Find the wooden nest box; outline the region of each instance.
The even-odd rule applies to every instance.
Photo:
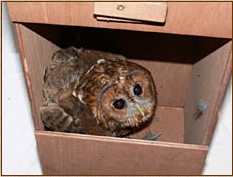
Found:
[[[137,3],[123,2],[23,2],[7,2],[9,13],[15,29],[28,88],[35,125],[35,132],[42,169],[45,175],[197,175],[201,174],[217,121],[218,111],[221,105],[232,66],[232,2],[170,2],[166,3],[144,2]],[[72,46],[81,47],[121,54],[147,68],[152,74],[157,85],[158,99],[158,105],[155,115],[157,119],[145,131],[162,132],[162,136],[155,142],[140,140],[140,132],[134,139],[116,138],[44,131],[40,118],[39,111],[42,101],[43,69],[47,66],[52,55],[57,49]]]

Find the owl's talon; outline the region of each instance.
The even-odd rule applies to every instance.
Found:
[[[145,140],[156,141],[162,134],[162,132],[156,133],[158,134],[152,134],[149,130],[143,138],[143,140]]]

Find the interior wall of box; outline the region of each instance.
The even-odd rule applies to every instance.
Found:
[[[164,134],[161,141],[166,141],[181,142],[193,144],[200,144],[207,143],[206,139],[211,119],[217,101],[225,70],[228,65],[229,52],[231,47],[230,39],[203,37],[199,37],[170,34],[116,30],[93,28],[64,26],[35,24],[16,24],[17,37],[23,41],[20,43],[25,75],[27,79],[33,115],[35,122],[36,129],[44,129],[40,119],[39,110],[42,100],[43,75],[45,66],[47,66],[53,53],[60,48],[72,46],[105,51],[124,55],[131,60],[140,64],[150,70],[155,82],[158,94],[158,102],[157,119],[159,121],[154,123],[154,129],[158,128],[162,130]],[[201,99],[208,103],[208,109],[206,113],[195,117],[196,107]]]

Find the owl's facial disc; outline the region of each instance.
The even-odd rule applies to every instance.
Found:
[[[115,84],[111,84],[104,88],[102,92],[100,102],[99,102],[102,113],[106,119],[110,119],[120,123],[126,126],[134,127],[140,125],[140,123],[144,122],[151,118],[154,112],[155,104],[155,90],[151,76],[134,70],[124,76],[120,76],[120,81],[116,82]]]

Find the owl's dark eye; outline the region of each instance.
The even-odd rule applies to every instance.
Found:
[[[114,101],[113,106],[117,109],[123,109],[125,106],[125,100],[121,99],[117,99],[119,100]]]
[[[136,85],[135,85],[133,90],[134,92],[134,94],[139,96],[142,92],[142,87],[138,84]]]

